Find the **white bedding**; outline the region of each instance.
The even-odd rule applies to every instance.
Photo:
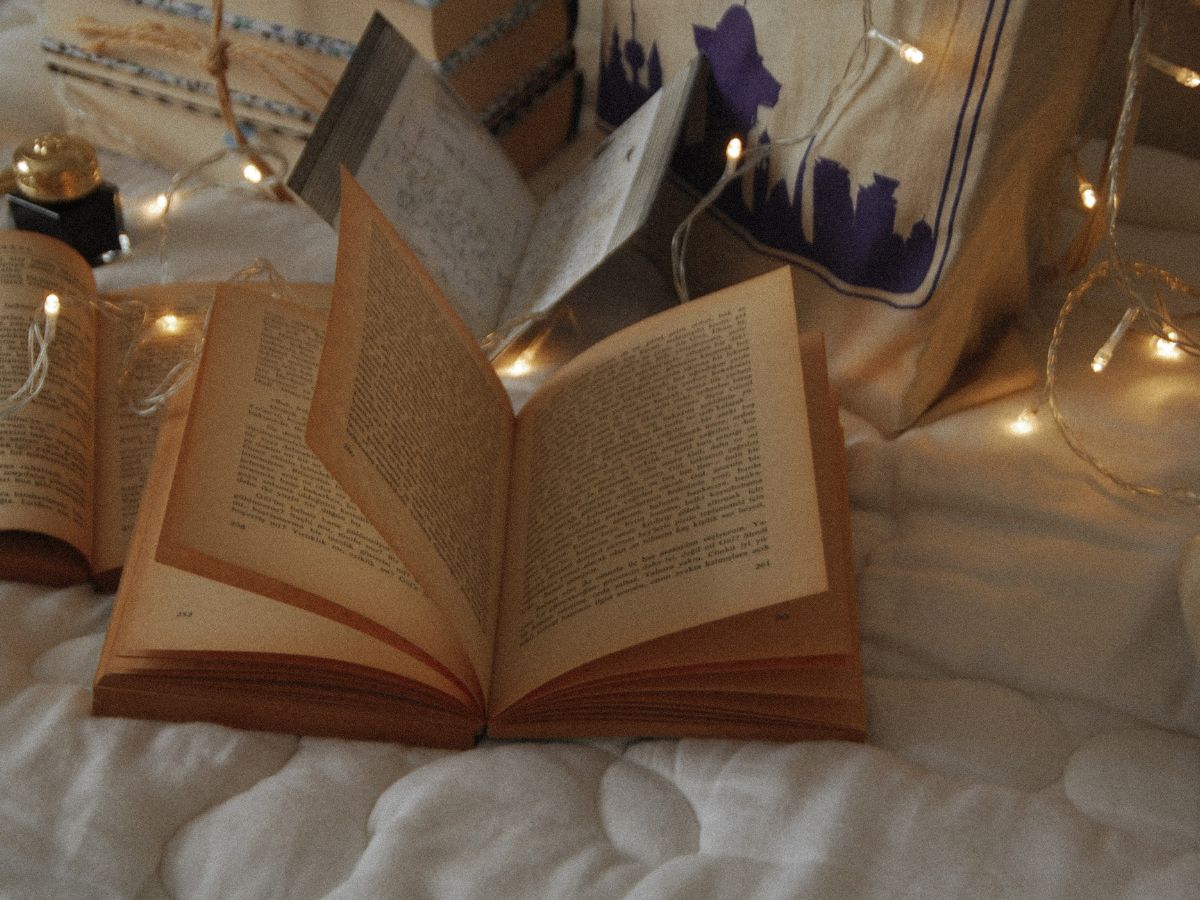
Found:
[[[1043,415],[1037,433],[1018,439],[1006,427],[1032,398],[1032,391],[961,412],[887,442],[862,423],[846,418],[870,731],[866,746],[829,742],[788,745],[713,741],[490,742],[464,753],[91,717],[89,687],[111,603],[86,587],[55,590],[13,583],[0,585],[0,897],[898,897],[1195,897],[1200,895],[1200,672],[1196,643],[1200,579],[1179,564],[1200,523],[1200,513],[1162,501],[1134,498],[1108,485],[1070,452]],[[1198,368],[1187,362],[1170,371],[1132,341],[1133,364],[1069,380],[1062,389],[1095,445],[1148,480],[1196,479]],[[230,225],[235,241],[200,228],[188,234],[180,277],[225,277],[263,252],[293,280],[331,276],[333,237],[303,210],[258,204]],[[1173,185],[1195,192],[1196,164],[1146,151],[1125,214],[1129,255],[1165,261],[1186,277],[1200,281],[1200,205]],[[0,0],[0,151],[55,120],[54,103],[38,67],[30,0]],[[124,189],[139,253],[98,273],[105,288],[156,279],[151,222],[137,210],[166,184],[167,173],[108,157],[108,173]],[[1083,370],[1107,328],[1083,313],[1064,366]],[[1040,346],[1062,293],[1048,290],[1036,302],[1027,340]]]

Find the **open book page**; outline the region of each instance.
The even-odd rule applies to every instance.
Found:
[[[134,288],[105,298],[116,305],[136,304],[144,310],[149,328],[140,336],[125,322],[104,316],[97,316],[96,446],[94,567],[99,574],[122,567],[142,496],[161,421],[161,413],[140,416],[130,408],[121,386],[123,369],[132,367],[126,382],[129,390],[148,393],[160,384],[166,373],[186,356],[202,331],[204,313],[212,302],[214,284],[166,284]]]
[[[8,230],[0,234],[0,392],[7,397],[23,383],[31,370],[27,339],[30,324],[50,293],[58,294],[60,302],[44,388],[20,413],[0,419],[0,530],[17,529],[41,533],[66,542],[90,558],[92,543],[96,316],[87,299],[96,293],[91,271],[85,260],[65,245],[40,234]]]
[[[557,675],[604,655],[689,628],[824,591],[828,584],[790,273],[781,270],[650,318],[596,345],[557,373],[522,410],[515,458],[512,521],[493,694],[497,711]]]
[[[536,200],[494,137],[481,125],[425,60],[421,59],[385,19],[374,16],[288,183],[326,220],[334,223],[338,209],[341,166],[353,173],[428,270],[478,341],[497,327],[536,213]]]
[[[511,406],[498,378],[437,287],[365,192],[347,174],[343,183],[340,235],[333,304],[307,431],[310,447],[408,566],[431,599],[452,621],[485,687],[489,680],[501,572],[513,425]]]
[[[285,656],[301,656],[365,666],[419,682],[466,705],[471,699],[454,681],[382,641],[326,617],[160,563],[154,559],[185,424],[187,399],[181,395],[172,400],[150,474],[144,504],[138,518],[105,649],[105,657],[112,655],[126,657],[184,654],[204,659],[215,653],[248,653]],[[115,662],[102,660],[100,675],[115,666]]]
[[[644,221],[669,163],[701,67],[698,59],[642,105],[640,109],[599,145],[586,165],[547,197],[537,215],[501,324],[546,311],[625,242]]]
[[[304,443],[304,431],[324,335],[324,314],[268,297],[252,286],[219,285],[158,552],[159,560],[213,579],[303,607],[363,630],[444,671],[480,697],[478,680],[444,615],[426,598],[403,565]]]

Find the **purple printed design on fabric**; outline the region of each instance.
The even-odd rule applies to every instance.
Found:
[[[925,219],[915,222],[906,238],[895,231],[897,179],[875,172],[872,184],[853,187],[848,169],[834,159],[817,157],[812,170],[812,236],[807,238],[803,223],[804,187],[811,143],[797,170],[794,189],[789,196],[786,178],[772,181],[767,160],[756,168],[748,201],[740,184],[731,185],[717,202],[721,212],[764,245],[815,262],[848,285],[900,294],[914,293],[925,283],[935,255],[936,235]],[[758,48],[752,16],[746,5],[730,6],[714,27],[692,25],[696,47],[708,58],[713,77],[709,86],[709,107],[703,142],[683,147],[675,159],[676,170],[699,191],[706,191],[720,177],[724,166],[723,147],[731,134],[747,135],[758,122],[758,108],[776,106],[783,86],[766,67]],[[648,53],[637,37],[636,6],[631,0],[632,35],[624,43],[615,27],[603,55],[598,96],[598,114],[612,125],[620,124],[662,85],[663,73],[657,42],[652,42]],[[766,130],[758,137],[759,143],[771,140]]]

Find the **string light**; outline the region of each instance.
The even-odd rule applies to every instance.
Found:
[[[281,153],[257,146],[251,152],[236,148],[227,148],[206,157],[178,172],[173,176],[166,191],[153,201],[161,206],[161,218],[159,222],[159,258],[161,279],[165,284],[174,280],[170,272],[169,257],[170,216],[181,200],[194,191],[198,192],[215,187],[207,176],[209,170],[233,161],[234,165],[240,166],[242,178],[262,191],[263,197],[277,197],[280,191],[286,190],[284,180],[287,170],[287,160]],[[263,160],[270,167],[272,174],[267,178],[255,162],[255,158]],[[231,186],[240,186],[235,180]]]
[[[96,298],[78,298],[72,295],[68,297],[56,292],[48,292],[34,311],[33,320],[29,326],[26,339],[29,364],[29,371],[24,381],[12,394],[0,401],[0,418],[5,418],[16,414],[37,397],[44,388],[49,370],[50,350],[56,335],[58,318],[62,313],[66,299],[95,307],[107,316],[123,316],[125,311],[107,301]]]
[[[185,320],[173,313],[161,314],[149,327],[143,324],[142,332],[128,348],[119,381],[120,393],[128,408],[138,415],[147,416],[159,412],[173,396],[186,386],[194,374],[202,353],[211,311],[211,305],[205,309],[191,342],[185,345],[178,359],[149,392],[137,390],[137,380],[143,376],[136,362],[136,355],[143,344],[153,339],[151,330],[159,330],[175,336],[186,336]],[[299,299],[287,281],[269,260],[258,258],[250,265],[238,271],[227,280],[231,283],[265,281],[271,297],[299,303]]]
[[[1124,260],[1117,243],[1117,215],[1122,165],[1135,131],[1141,85],[1141,72],[1145,63],[1163,71],[1163,62],[1148,52],[1146,45],[1150,31],[1152,0],[1136,0],[1134,9],[1135,25],[1128,58],[1124,96],[1107,159],[1105,193],[1107,254],[1067,296],[1056,320],[1047,350],[1043,402],[1049,408],[1063,438],[1074,453],[1117,486],[1143,496],[1166,498],[1191,506],[1200,506],[1200,491],[1185,486],[1162,487],[1140,483],[1124,477],[1086,448],[1062,413],[1055,393],[1059,352],[1068,319],[1074,309],[1099,284],[1111,279],[1128,302],[1122,320],[1092,360],[1092,370],[1103,371],[1134,322],[1140,319],[1155,338],[1156,352],[1173,359],[1183,355],[1200,357],[1200,342],[1174,322],[1163,292],[1200,301],[1200,289],[1156,266]],[[1165,63],[1171,75],[1185,84],[1193,81],[1182,68]],[[1146,285],[1150,290],[1139,290],[1138,284]]]
[[[1153,68],[1172,78],[1179,84],[1187,88],[1194,89],[1200,87],[1200,74],[1193,70],[1170,62],[1149,52],[1146,56],[1146,63]]]
[[[725,172],[727,175],[733,172],[736,168],[738,162],[743,154],[743,143],[741,139],[735,136],[728,143],[726,149],[726,165]]]
[[[1078,142],[1069,152],[1070,159],[1077,182],[1077,191],[1082,207],[1087,210],[1092,210],[1098,205],[1099,196],[1094,185],[1085,174],[1079,155],[1079,147]]]
[[[890,48],[905,61],[912,65],[919,65],[926,59],[923,51],[914,45],[880,31],[871,25],[865,33],[868,38],[879,41]]]
[[[1178,345],[1178,334],[1172,330],[1167,333],[1166,337],[1157,337],[1154,342],[1155,346],[1155,355],[1159,358],[1169,360],[1177,360],[1182,358],[1183,354]]]
[[[533,369],[533,362],[534,354],[531,349],[525,349],[505,370],[505,374],[516,377],[521,377],[530,373]]]
[[[1091,364],[1092,371],[1098,374],[1104,371],[1111,361],[1117,347],[1139,314],[1139,310],[1134,307],[1127,308],[1120,321],[1106,341],[1093,357]]]
[[[1020,436],[1026,436],[1032,433],[1036,430],[1036,422],[1037,410],[1035,407],[1024,410],[1009,426],[1009,430],[1014,434]]]

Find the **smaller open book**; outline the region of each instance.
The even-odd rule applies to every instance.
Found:
[[[221,287],[189,409],[179,403],[165,424],[95,682],[95,713],[181,720],[200,719],[253,728],[466,747],[480,736],[542,738],[598,735],[861,739],[865,729],[843,446],[818,335],[798,332],[791,275],[787,268],[641,321],[589,349],[554,374],[516,415],[498,378],[439,288],[363,191],[347,175],[342,186],[339,257],[330,313],[267,296],[252,284]]]
[[[35,232],[1,230],[0,235],[0,369],[4,395],[18,386],[30,363],[27,340],[30,328],[52,293],[58,302],[44,385],[29,404],[0,420],[0,577],[59,586],[91,580],[102,590],[116,589],[156,440],[159,420],[132,413],[122,397],[122,382],[132,396],[149,389],[195,342],[203,312],[212,301],[213,284],[151,285],[99,295],[88,263],[67,244]],[[118,317],[99,314],[99,304],[122,311]],[[131,314],[135,309],[143,311],[145,330]]]

